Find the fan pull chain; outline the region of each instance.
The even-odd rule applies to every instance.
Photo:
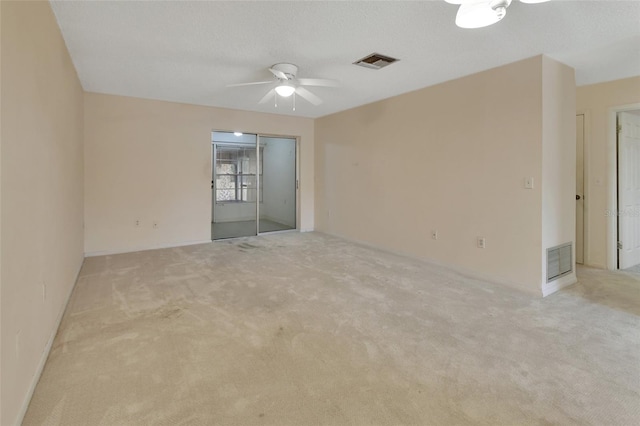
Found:
[[[275,92],[274,99],[274,107],[277,108],[277,100],[278,96],[277,92]]]
[[[294,90],[293,97],[293,111],[297,110],[296,109],[295,102],[296,104],[296,94]]]

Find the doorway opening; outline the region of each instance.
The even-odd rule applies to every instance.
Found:
[[[232,132],[213,131],[212,136],[212,209],[211,236],[212,240],[252,236],[264,233],[297,229],[298,200],[297,157],[297,139],[293,137],[270,136]]]
[[[616,211],[617,265],[617,269],[637,269],[640,273],[640,109],[636,110],[618,111],[616,115],[616,168],[617,172],[616,187],[616,196],[617,200]]]

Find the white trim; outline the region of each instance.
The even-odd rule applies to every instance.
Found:
[[[404,257],[436,266],[448,269],[466,277],[500,285],[528,296],[539,297],[543,296],[541,291],[525,289],[520,286],[514,284],[514,282],[502,280],[491,275],[485,274],[456,265],[448,263],[432,258],[424,258],[411,253],[390,249],[382,246],[330,232],[322,231],[315,231],[322,233],[357,244],[384,252]]]
[[[583,115],[583,200],[583,265],[593,266],[590,261],[590,208],[591,197],[590,174],[591,142],[591,112],[588,110],[577,110],[575,116]]]
[[[302,186],[301,181],[301,136],[296,136],[296,140],[295,147],[296,150],[295,155],[295,169],[296,189],[295,193],[296,199],[296,212],[295,223],[296,229],[301,230],[301,197],[301,190]]]
[[[576,283],[577,281],[577,277],[575,271],[570,274],[565,276],[558,279],[554,281],[543,284],[542,288],[542,292],[543,298],[554,293],[561,289]]]
[[[607,172],[608,182],[607,211],[612,212],[617,212],[617,161],[616,157],[617,151],[617,136],[616,123],[617,113],[627,111],[640,109],[640,103],[631,104],[612,107],[608,109],[607,152]],[[607,218],[606,236],[607,246],[607,269],[612,270],[617,270],[618,249],[617,248],[617,215],[611,213]]]
[[[65,303],[60,311],[56,320],[55,325],[44,348],[36,370],[32,378],[30,385],[18,416],[18,425],[22,424],[32,398],[34,392],[39,381],[53,344],[62,320],[74,290],[75,290],[84,260],[84,257],[76,274],[75,280],[69,292],[66,297]]]
[[[121,254],[142,251],[161,249],[179,247],[192,245],[205,244],[213,242],[209,239],[210,240],[199,240],[176,243],[170,243],[157,245],[133,247],[128,249],[108,250],[88,252],[85,253],[85,257],[91,257],[107,255]]]

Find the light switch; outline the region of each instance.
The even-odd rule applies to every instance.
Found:
[[[528,177],[526,178],[525,179],[525,189],[533,189],[534,187],[534,178],[532,177]]]

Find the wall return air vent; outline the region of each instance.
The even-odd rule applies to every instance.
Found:
[[[547,249],[547,282],[550,282],[559,278],[572,272],[573,263],[572,258],[572,243],[567,243],[562,245]]]
[[[376,53],[373,53],[359,60],[354,62],[354,64],[368,68],[378,70],[399,60],[398,59]]]

